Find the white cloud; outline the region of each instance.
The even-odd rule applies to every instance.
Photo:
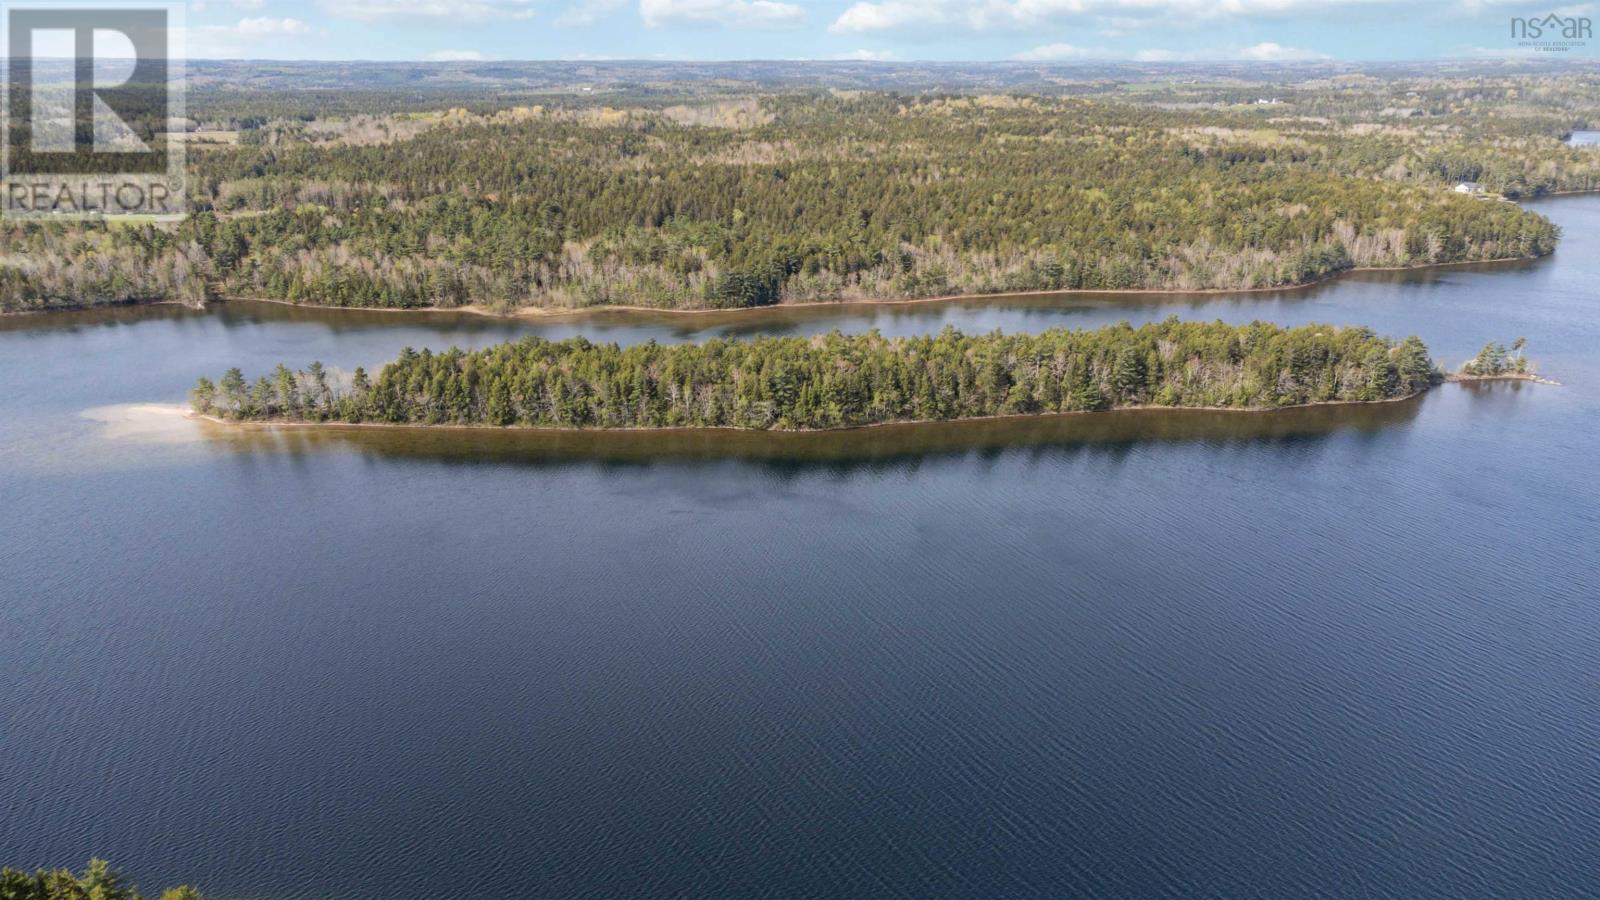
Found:
[[[805,10],[796,4],[771,0],[640,0],[639,13],[645,24],[651,27],[674,24],[719,25],[732,28],[753,29],[776,29],[797,27],[805,20]]]
[[[319,0],[319,7],[332,16],[368,22],[387,20],[444,20],[474,23],[503,19],[527,19],[532,17],[534,0]]]
[[[1274,42],[1264,42],[1238,51],[1239,58],[1247,60],[1266,61],[1296,61],[1329,59],[1326,54],[1300,48],[1282,46]]]
[[[976,30],[1024,30],[1075,17],[1094,17],[1119,22],[1160,20],[1195,22],[1226,17],[1284,16],[1358,5],[1389,2],[1385,0],[860,0],[845,10],[829,27],[835,33],[930,29],[955,26]]]
[[[473,50],[447,49],[430,52],[426,55],[428,60],[445,62],[454,61],[481,61],[486,58],[481,52]]]
[[[1198,51],[1178,51],[1163,49],[1151,49],[1141,50],[1134,54],[1133,59],[1143,62],[1193,61],[1251,61],[1274,62],[1324,60],[1332,58],[1325,54],[1307,49],[1283,46],[1274,42],[1264,42],[1248,47]]]
[[[580,0],[559,14],[554,21],[557,26],[580,26],[589,25],[608,17],[612,14],[628,5],[628,0]]]
[[[896,59],[896,55],[893,51],[885,50],[859,49],[835,55],[834,59],[844,61],[890,61]]]
[[[253,17],[241,19],[234,28],[240,35],[293,35],[310,33],[311,28],[302,21],[294,18]]]
[[[210,25],[189,27],[185,33],[186,54],[198,58],[227,58],[260,57],[266,51],[272,50],[279,39],[300,37],[313,33],[310,26],[296,18],[249,17],[240,19],[235,25]]]
[[[1033,48],[1016,55],[1016,59],[1026,61],[1052,61],[1098,57],[1104,58],[1107,54],[1102,50],[1080,47],[1065,43],[1052,43]]]
[[[859,2],[844,11],[830,27],[830,31],[838,33],[876,31],[923,27],[931,27],[951,23],[949,11],[943,7],[949,4],[931,3],[912,3],[901,0],[890,0],[881,3]]]

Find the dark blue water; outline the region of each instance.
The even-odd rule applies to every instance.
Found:
[[[3,320],[0,342],[0,862],[33,867],[111,857],[149,887],[191,880],[221,898],[1080,896],[1593,896],[1600,892],[1600,498],[1593,467],[1600,431],[1600,197],[1539,204],[1567,230],[1556,257],[1532,265],[1349,279],[1309,292],[1201,298],[1078,297],[781,312],[765,316],[508,321],[228,306],[206,313],[164,309]],[[467,438],[430,433],[239,434],[106,405],[179,401],[197,373],[319,360],[343,369],[382,362],[403,346],[478,346],[529,332],[624,341],[877,327],[887,333],[1084,326],[1169,316],[1369,324],[1390,335],[1419,334],[1452,365],[1489,340],[1528,336],[1531,355],[1565,385],[1445,386],[1416,403],[1268,416],[1142,414],[875,432],[842,440]]]

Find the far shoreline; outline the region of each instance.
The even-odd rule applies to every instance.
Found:
[[[477,304],[449,307],[375,307],[327,305],[239,295],[224,296],[218,302],[240,301],[309,309],[402,314],[406,313],[461,314],[496,319],[563,319],[592,317],[611,313],[671,315],[675,316],[732,315],[792,309],[900,306],[1010,298],[1131,295],[1144,296],[1185,296],[1208,297],[1283,292],[1301,292],[1337,281],[1351,274],[1422,271],[1483,265],[1496,266],[1547,259],[1552,253],[1538,256],[1516,256],[1403,266],[1351,267],[1311,281],[1272,286],[1241,288],[1204,288],[1050,289],[1021,291],[970,292],[923,297],[895,298],[846,297],[835,300],[795,301],[756,306],[720,308],[704,307],[657,307],[632,304],[601,304],[579,307],[533,305],[514,307],[502,312]]]
[[[1351,267],[1311,281],[1273,286],[1242,288],[1204,288],[1052,289],[1023,291],[970,292],[923,297],[897,298],[848,297],[835,300],[795,301],[756,306],[721,308],[698,307],[686,308],[645,306],[633,304],[600,304],[578,307],[537,305],[519,306],[501,312],[479,304],[450,307],[417,307],[339,306],[228,293],[198,305],[179,300],[127,301],[33,309],[0,311],[0,318],[173,306],[204,312],[213,305],[233,302],[270,304],[297,309],[359,313],[461,315],[503,320],[530,319],[580,319],[613,314],[659,314],[673,316],[739,315],[786,310],[900,306],[1014,298],[1093,296],[1212,297],[1280,292],[1295,293],[1334,283],[1347,276],[1386,272],[1420,272],[1477,266],[1499,267],[1515,263],[1530,263],[1553,256],[1554,252],[1536,256],[1515,256],[1402,266]]]

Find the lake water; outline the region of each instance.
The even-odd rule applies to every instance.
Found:
[[[1600,893],[1600,498],[1600,196],[1538,203],[1567,233],[1555,257],[1530,264],[1352,277],[1310,291],[1206,297],[1077,296],[692,317],[618,315],[532,322],[228,305],[204,313],[169,308],[12,318],[0,330],[0,862],[76,866],[95,854],[123,863],[146,887],[192,880],[214,898],[1290,896],[1594,896]],[[1087,326],[1169,316],[1369,324],[1390,335],[1419,334],[1452,367],[1488,340],[1528,336],[1531,356],[1564,385],[1447,385],[1412,403],[1267,415],[1137,413],[806,436],[577,436],[215,430],[117,405],[179,402],[197,374],[275,365],[375,366],[405,346],[479,346],[529,333],[623,341],[876,328],[888,333]]]

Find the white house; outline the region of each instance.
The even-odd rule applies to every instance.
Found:
[[[1478,182],[1461,182],[1456,185],[1454,189],[1457,193],[1472,195],[1483,194],[1483,187]]]

